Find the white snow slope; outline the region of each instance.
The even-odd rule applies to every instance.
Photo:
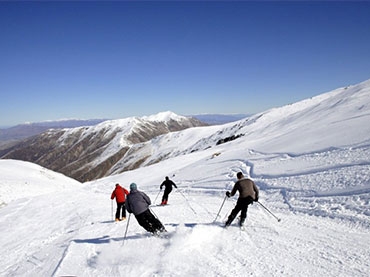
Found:
[[[0,160],[0,199],[3,203],[0,213],[0,241],[1,245],[0,276],[369,276],[370,268],[370,123],[370,80],[358,85],[333,91],[298,103],[274,109],[241,121],[220,126],[194,128],[162,136],[143,146],[143,151],[151,151],[154,160],[162,156],[173,157],[156,164],[84,184],[80,184],[34,165],[18,161]],[[156,205],[160,202],[161,194],[159,186],[167,174],[179,187],[170,194],[169,205],[164,207],[153,205],[151,209],[165,225],[169,235],[165,238],[155,237],[145,232],[131,215],[129,220],[113,223],[115,203],[110,200],[110,195],[117,181],[127,188],[131,182],[137,183],[139,189],[147,193]],[[257,203],[249,207],[245,231],[237,228],[237,220],[227,229],[220,227],[236,203],[237,196],[225,200],[225,191],[231,189],[239,170],[250,176],[260,189],[260,202],[272,212],[273,216]],[[243,134],[241,138],[216,146],[215,141],[233,134]]]

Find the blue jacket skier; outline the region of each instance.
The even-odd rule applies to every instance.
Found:
[[[160,232],[164,232],[166,231],[163,225],[151,212],[149,208],[151,201],[149,197],[143,192],[137,190],[137,186],[135,183],[131,183],[130,188],[130,194],[127,196],[125,204],[126,208],[129,213],[133,213],[139,224],[141,226],[146,230],[150,232],[155,234]]]

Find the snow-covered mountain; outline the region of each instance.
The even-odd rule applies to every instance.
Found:
[[[116,165],[117,161],[125,158],[129,159],[132,152],[132,146],[149,140],[160,135],[170,132],[177,131],[196,126],[204,126],[205,124],[196,119],[177,115],[172,112],[163,112],[151,116],[137,117],[133,117],[116,120],[108,120],[93,126],[84,126],[75,128],[55,129],[51,129],[39,135],[33,137],[0,152],[0,158],[15,159],[33,162],[48,168],[67,175],[81,181],[90,180],[110,175],[112,167]],[[137,162],[124,164],[118,171],[120,172],[138,167],[147,157],[143,157]]]
[[[239,121],[217,126],[200,127],[179,132],[175,132],[156,137],[151,140],[134,146],[136,155],[132,155],[127,159],[123,159],[116,164],[117,168],[121,168],[125,163],[139,161],[144,157],[148,157],[142,165],[149,165],[161,160],[215,147],[225,141],[236,140],[241,147],[257,151],[295,154],[304,151],[322,151],[330,148],[369,144],[370,124],[365,123],[370,119],[370,80],[351,87],[341,88],[315,97],[282,107],[269,110]]]
[[[0,276],[204,276],[368,276],[370,268],[369,256],[370,204],[370,80],[354,86],[339,89],[290,105],[270,110],[240,121],[220,126],[197,127],[163,135],[133,146],[138,148],[133,158],[137,159],[144,154],[151,154],[146,166],[82,184],[73,184],[64,190],[59,190],[66,180],[51,178],[29,196],[26,191],[35,187],[36,181],[29,181],[30,177],[43,179],[43,170],[28,163],[1,160],[0,173],[2,195],[11,194],[10,188],[17,184],[29,184],[11,198],[2,197],[4,205],[0,210],[0,241],[4,258],[0,259]],[[150,208],[164,224],[168,232],[167,238],[153,237],[145,232],[132,216],[126,221],[114,223],[113,216],[115,205],[109,198],[117,182],[127,188],[131,182],[137,183],[139,189],[147,193],[155,204]],[[220,227],[236,203],[236,198],[225,199],[225,191],[231,189],[239,170],[252,178],[260,189],[260,201],[274,216],[257,203],[249,207],[245,231],[239,229],[236,221],[227,230]],[[165,176],[169,176],[179,187],[170,194],[168,207],[156,206],[162,196],[159,187]],[[56,190],[46,193],[46,187]],[[154,164],[161,157],[167,158]]]

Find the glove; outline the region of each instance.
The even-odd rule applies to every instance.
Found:
[[[230,191],[227,191],[226,194],[227,198],[228,197],[232,196],[230,195]]]
[[[258,198],[259,199],[257,196],[254,200],[254,202],[258,202]]]

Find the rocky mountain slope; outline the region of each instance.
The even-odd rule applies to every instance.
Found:
[[[75,128],[73,127],[90,126],[95,125],[107,120],[105,119],[96,119],[84,120],[66,119],[68,120],[48,121],[32,123],[27,123],[21,124],[8,128],[0,129],[0,150],[12,147],[18,143],[22,140],[42,133],[50,129]]]
[[[156,115],[145,117],[133,117],[117,120],[106,121],[96,125],[65,129],[52,129],[24,141],[0,152],[0,157],[4,159],[14,159],[28,161],[32,162],[61,173],[80,181],[87,181],[106,176],[111,174],[111,168],[120,160],[126,156],[129,161],[131,153],[137,149],[138,144],[145,142],[160,135],[193,127],[206,125],[197,119],[180,116],[170,112],[164,112]],[[148,157],[144,156],[139,160],[130,163],[124,164],[119,168],[118,173],[139,167]]]

